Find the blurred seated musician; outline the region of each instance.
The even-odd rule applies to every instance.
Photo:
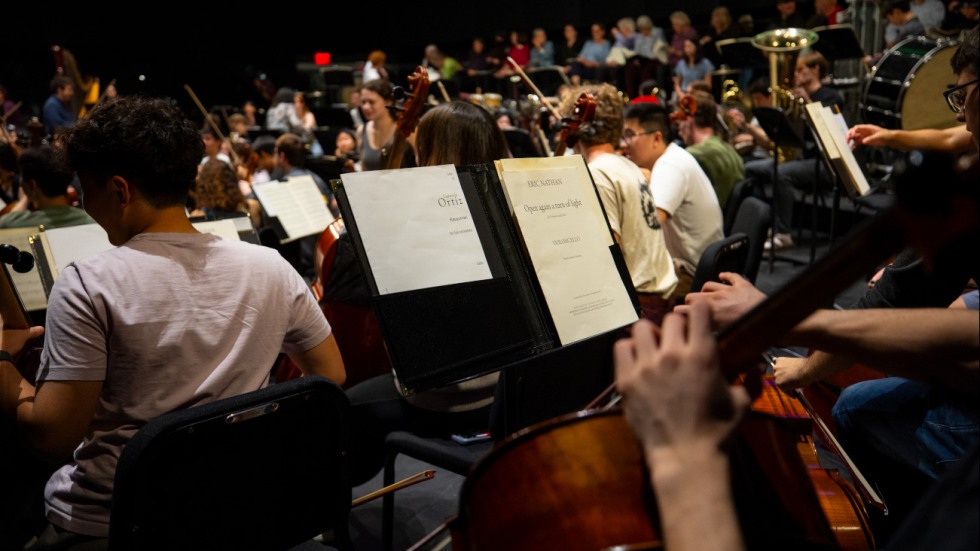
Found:
[[[63,164],[51,146],[45,145],[37,147],[25,149],[18,160],[20,165],[22,200],[7,214],[0,216],[0,228],[27,227],[36,227],[43,224],[46,228],[56,228],[96,223],[83,209],[71,205],[68,196],[68,188],[75,175]]]
[[[389,432],[407,430],[420,434],[446,437],[457,432],[483,432],[488,430],[490,409],[493,399],[498,374],[494,373],[444,387],[418,392],[408,396],[401,394],[399,381],[393,372],[365,380],[346,391],[351,400],[351,445],[352,485],[361,484],[373,477],[382,467],[384,459],[384,439]],[[415,148],[418,166],[433,166],[446,164],[463,165],[490,163],[508,156],[506,142],[492,115],[484,108],[459,100],[434,106],[421,117],[416,133]],[[356,275],[360,298],[366,301],[368,293],[358,270]],[[334,265],[333,270],[348,270],[357,264],[352,262],[349,266]],[[334,291],[327,287],[323,296],[329,296]]]
[[[18,426],[30,447],[39,455],[65,464],[46,482],[43,511],[48,523],[26,549],[104,549],[107,542],[115,467],[124,446],[143,425],[162,414],[264,388],[277,355],[285,350],[304,374],[325,376],[340,384],[345,380],[344,366],[334,338],[308,286],[275,250],[198,232],[186,216],[185,203],[204,150],[197,130],[182,111],[167,101],[133,95],[100,104],[65,132],[61,141],[68,163],[79,174],[86,211],[102,226],[115,248],[66,266],[55,284],[49,299],[45,326],[21,330],[3,328],[0,342],[0,411]],[[35,385],[24,379],[14,363],[27,339],[41,336],[46,338]]]
[[[730,194],[736,183],[744,179],[744,162],[733,146],[719,137],[716,131],[719,127],[719,121],[716,104],[710,94],[703,92],[696,92],[691,95],[697,103],[697,107],[693,115],[678,123],[678,131],[689,153],[695,158],[708,177],[716,193],[719,205],[724,209]]]

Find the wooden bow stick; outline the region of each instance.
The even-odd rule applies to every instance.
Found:
[[[542,103],[553,117],[559,122],[563,119],[559,112],[554,108],[546,98],[547,98],[533,82],[520,66],[512,57],[508,56],[507,60],[515,71],[540,99]]]
[[[189,85],[185,84],[184,88],[190,96],[204,116],[207,122],[211,128],[223,143],[228,143],[229,147],[229,152],[234,165],[237,166],[241,164],[240,160],[234,150],[231,143],[223,134],[218,126]]]

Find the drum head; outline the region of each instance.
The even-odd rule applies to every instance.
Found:
[[[913,130],[929,128],[942,129],[962,124],[956,120],[956,116],[948,107],[942,95],[950,84],[955,84],[956,77],[951,68],[950,61],[957,48],[955,44],[946,43],[926,55],[905,82],[905,90],[902,101],[902,129]]]

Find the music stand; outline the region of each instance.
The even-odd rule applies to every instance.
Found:
[[[753,114],[761,127],[773,144],[773,171],[772,175],[773,199],[774,204],[776,200],[776,187],[778,183],[778,171],[779,161],[778,148],[796,148],[802,150],[804,146],[803,140],[796,128],[792,126],[782,109],[771,107],[760,106],[753,109]],[[770,274],[772,272],[774,262],[777,258],[774,240],[776,232],[779,208],[772,208],[769,259]],[[778,257],[783,260],[796,264],[804,264],[799,260],[787,257]]]
[[[853,26],[849,24],[834,25],[819,27],[812,29],[820,38],[812,45],[813,49],[820,53],[829,61],[849,59],[860,59],[866,56],[859,42]]]
[[[728,39],[716,41],[716,47],[719,52],[722,64],[726,65],[733,68],[741,68],[759,66],[764,65],[766,60],[765,54],[758,48],[753,45],[753,38],[748,37],[744,38]],[[757,63],[751,63],[754,59]]]

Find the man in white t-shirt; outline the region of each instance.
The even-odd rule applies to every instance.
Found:
[[[587,131],[582,132],[574,148],[587,162],[615,238],[620,246],[634,286],[638,294],[644,316],[659,325],[668,307],[667,300],[677,283],[661,224],[657,217],[653,196],[643,174],[633,162],[615,152],[615,146],[621,139],[623,103],[616,89],[612,85],[604,84],[574,90],[559,108],[564,113],[571,114],[575,101],[583,91],[592,93],[596,102],[595,120]]]
[[[632,105],[625,112],[624,134],[627,138],[629,156],[638,166],[651,170],[650,186],[656,198],[657,216],[664,229],[668,249],[673,259],[680,283],[674,293],[674,297],[682,297],[688,292],[697,265],[704,250],[711,244],[723,238],[723,215],[716,195],[709,179],[694,157],[684,149],[669,141],[670,129],[669,115],[662,106],[644,103]]]
[[[3,331],[0,341],[0,410],[13,417],[28,443],[37,453],[66,463],[51,476],[44,489],[45,513],[48,523],[29,549],[102,548],[107,538],[115,467],[124,446],[143,425],[159,415],[260,389],[268,384],[271,369],[281,351],[287,353],[305,375],[322,375],[342,385],[346,373],[336,341],[308,286],[294,269],[273,249],[199,233],[191,224],[184,211],[187,191],[192,187],[204,147],[193,125],[178,108],[163,100],[128,96],[100,104],[62,136],[64,151],[81,184],[85,210],[106,231],[114,249],[66,266],[51,291],[44,330],[45,342],[35,386],[22,377],[12,362],[28,338],[42,335],[42,327]]]

